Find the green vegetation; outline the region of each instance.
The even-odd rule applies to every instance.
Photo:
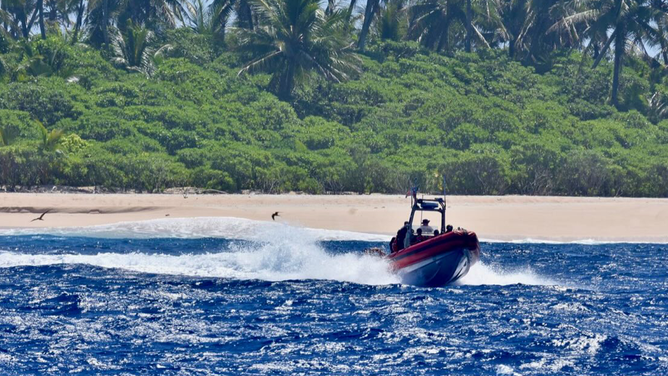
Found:
[[[668,83],[666,72],[665,12],[653,2],[636,0],[526,2],[481,0],[368,1],[357,32],[355,6],[318,8],[313,0],[225,1],[182,3],[175,0],[126,2],[112,1],[31,2],[12,0],[0,7],[0,185],[92,185],[157,192],[171,186],[196,186],[233,192],[248,189],[270,192],[403,192],[414,183],[424,191],[440,191],[441,174],[447,174],[450,194],[534,194],[668,197]],[[640,42],[656,50],[655,59],[637,51]],[[628,11],[616,15],[618,2],[628,5]],[[574,2],[592,8],[566,8]],[[633,50],[619,41],[636,43]]]

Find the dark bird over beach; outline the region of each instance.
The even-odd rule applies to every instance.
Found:
[[[47,214],[50,210],[50,209],[46,211],[39,216],[39,217],[32,220],[31,221],[31,222],[39,220],[42,221],[45,214]]]
[[[276,212],[271,215],[272,220],[275,220],[275,217],[279,216],[279,212]]]

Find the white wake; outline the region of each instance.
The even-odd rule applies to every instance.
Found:
[[[231,217],[197,217],[195,218],[171,218],[126,222],[111,224],[80,227],[52,228],[22,228],[0,229],[0,236],[44,234],[49,235],[113,238],[219,238],[253,240],[266,240],[262,237],[267,236],[267,230],[274,233],[279,232],[291,227],[288,223],[281,222],[261,221]],[[391,236],[347,231],[300,228],[301,236],[306,236],[310,239],[322,240],[389,241]]]
[[[510,285],[514,284],[535,285],[557,285],[558,283],[537,274],[528,267],[520,270],[499,270],[487,265],[482,262],[479,262],[472,266],[468,274],[458,283],[465,285]]]
[[[0,249],[0,267],[29,266],[39,266],[61,264],[83,264],[108,268],[115,268],[137,272],[240,279],[256,279],[274,281],[312,279],[325,279],[377,285],[400,283],[400,278],[391,271],[390,264],[385,260],[357,252],[334,254],[326,252],[317,242],[325,240],[347,240],[383,242],[388,240],[388,236],[344,231],[324,230],[296,227],[280,222],[268,222],[226,217],[172,218],[82,227],[39,229],[1,229],[0,235],[32,235],[37,234],[107,238],[220,238],[248,240],[252,243],[231,244],[231,248],[205,254],[188,254],[187,249],[178,255],[133,253],[65,254],[28,254]],[[479,261],[459,283],[465,285],[508,285],[512,284],[547,285],[555,283],[534,273],[531,269],[508,271],[496,270]]]
[[[184,253],[177,255],[133,253],[101,253],[92,255],[76,254],[26,254],[10,251],[0,251],[0,267],[31,266],[39,266],[61,264],[83,264],[108,268],[116,268],[138,272],[238,279],[257,279],[273,281],[289,280],[318,279],[345,281],[366,284],[385,284],[400,283],[399,277],[392,273],[389,262],[383,259],[358,253],[331,254],[325,251],[318,243],[318,237],[314,232],[282,224],[268,224],[262,227],[253,227],[251,232],[245,234],[245,238],[262,239],[256,242],[233,243],[230,247],[219,252],[204,254],[188,254],[186,249]],[[171,220],[164,223],[153,223],[147,227],[141,227],[141,234],[156,237],[175,237],[175,233],[193,235],[192,222],[180,229]],[[106,226],[104,234],[119,234],[118,228],[111,230]],[[92,232],[101,236],[101,229],[97,226]],[[137,234],[137,227],[132,227],[133,234]]]

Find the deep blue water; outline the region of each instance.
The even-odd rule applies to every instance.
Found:
[[[364,249],[385,243],[353,241],[315,241],[283,239],[265,243],[220,239],[119,239],[40,235],[0,236],[0,375],[83,374],[237,375],[242,374],[290,375],[414,375],[459,374],[482,375],[664,375],[668,374],[668,245],[637,244],[577,245],[482,243],[482,259],[460,285],[441,288],[423,288],[401,285],[380,260],[362,255]]]

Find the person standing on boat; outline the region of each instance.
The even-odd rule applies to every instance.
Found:
[[[422,234],[433,234],[434,230],[430,225],[429,227],[429,220],[427,219],[423,219],[422,224],[419,228],[421,230]]]
[[[405,245],[405,239],[407,235],[408,229],[408,222],[406,221],[401,229],[399,229],[397,233],[396,240],[397,251],[404,249]]]

